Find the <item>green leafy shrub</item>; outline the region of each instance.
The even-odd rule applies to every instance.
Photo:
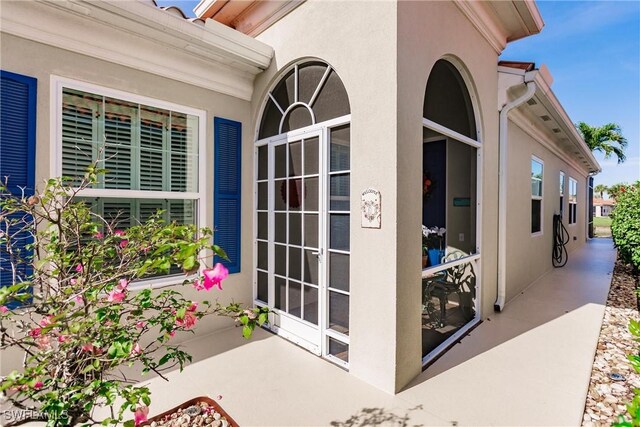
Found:
[[[636,427],[640,426],[640,390],[634,388],[634,396],[632,401],[627,404],[627,415],[620,415],[618,421],[613,424],[614,427]],[[640,342],[640,323],[636,320],[630,319],[629,329],[636,342]],[[636,354],[633,354],[628,356],[629,361],[636,372],[640,374],[640,355]]]
[[[76,196],[96,182],[100,171],[93,165],[78,188],[71,188],[65,179],[50,179],[42,192],[30,197],[14,197],[0,184],[0,244],[1,268],[10,270],[11,283],[0,286],[0,352],[13,347],[24,354],[22,371],[15,371],[0,380],[0,391],[13,406],[35,416],[45,415],[47,426],[86,425],[137,425],[145,420],[151,400],[149,389],[124,376],[118,368],[127,366],[139,368],[141,373],[154,372],[164,378],[162,372],[176,367],[182,369],[192,358],[172,339],[176,333],[192,333],[197,322],[205,316],[215,315],[233,318],[242,326],[243,335],[248,338],[255,327],[267,321],[268,309],[246,309],[235,303],[225,305],[207,301],[195,302],[185,298],[180,291],[180,287],[192,287],[204,293],[214,288],[222,290],[221,282],[229,274],[221,263],[207,269],[207,262],[214,254],[226,258],[224,251],[211,243],[212,230],[162,221],[159,214],[142,224],[123,230],[115,229],[115,221],[109,221],[92,212],[83,202],[76,202]],[[178,270],[184,272],[181,285],[159,290],[135,288],[135,281]],[[110,407],[110,417],[95,420],[95,408]],[[24,251],[19,250],[21,238],[29,243]],[[8,424],[21,424],[26,420],[17,420]]]
[[[612,214],[612,222],[611,229],[614,243],[618,250],[619,257],[624,261],[633,265],[635,272],[640,271],[640,180],[633,185],[621,187],[616,197],[616,206]]]

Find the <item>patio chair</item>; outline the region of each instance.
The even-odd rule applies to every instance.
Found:
[[[439,315],[437,320],[440,328],[446,326],[446,307],[449,300],[449,296],[453,293],[458,294],[462,314],[465,320],[469,320],[469,313],[464,311],[471,308],[463,306],[463,294],[471,294],[471,299],[473,299],[475,291],[475,273],[470,263],[464,263],[447,269],[437,273],[434,276],[423,279],[423,304],[431,318],[435,313],[435,308],[431,302],[431,296],[438,298],[439,302]],[[464,252],[456,250],[447,254],[443,259],[443,263],[450,262],[469,255]],[[467,301],[466,305],[470,305]]]

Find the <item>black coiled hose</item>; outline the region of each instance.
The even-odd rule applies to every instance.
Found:
[[[560,268],[565,266],[568,260],[568,253],[565,245],[569,242],[570,237],[568,232],[564,226],[560,215],[554,213],[553,220],[553,247],[552,260],[554,268]]]

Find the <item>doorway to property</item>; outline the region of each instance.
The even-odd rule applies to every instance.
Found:
[[[324,62],[314,61],[292,65],[268,95],[255,148],[255,195],[254,286],[255,304],[269,307],[273,312],[269,327],[279,335],[346,368],[349,360],[350,238],[350,121],[348,99],[342,83],[333,69]]]

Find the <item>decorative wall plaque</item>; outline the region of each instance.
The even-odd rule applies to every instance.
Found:
[[[381,228],[381,193],[377,190],[369,188],[363,191],[361,197],[361,224],[362,228]]]

